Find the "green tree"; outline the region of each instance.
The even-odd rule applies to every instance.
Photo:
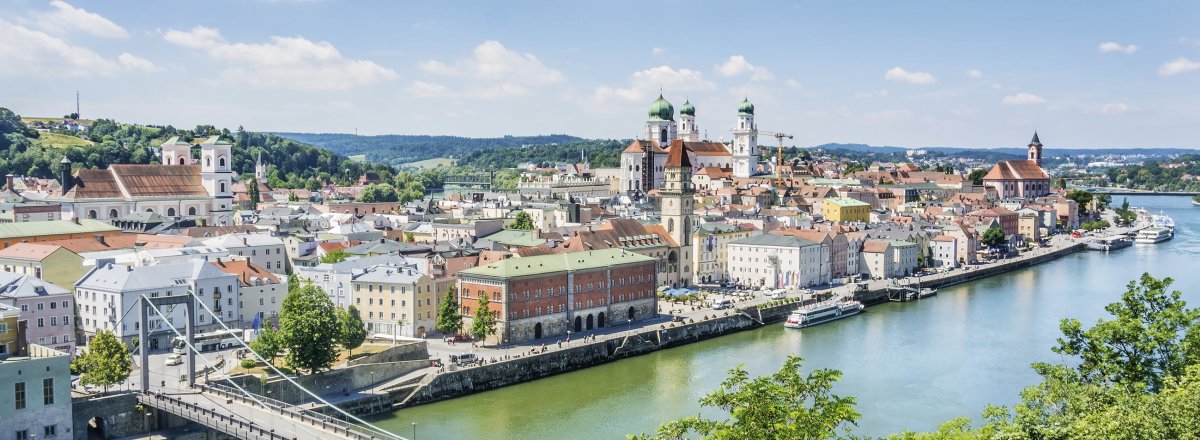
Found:
[[[86,353],[79,357],[72,363],[72,367],[80,376],[80,382],[85,385],[94,385],[103,387],[106,393],[110,386],[122,383],[128,378],[132,370],[132,361],[128,347],[117,339],[113,332],[106,330],[100,330],[89,342]]]
[[[310,373],[314,373],[329,368],[337,358],[336,344],[339,338],[339,330],[336,309],[325,292],[310,283],[306,283],[289,291],[283,301],[279,317],[280,335],[287,352],[285,360],[289,366],[297,370],[302,369]]]
[[[258,183],[256,178],[252,177],[247,184],[247,190],[249,202],[250,209],[257,210],[257,206],[260,199],[260,191],[258,187]]]
[[[321,256],[320,261],[322,263],[337,263],[342,262],[346,260],[348,256],[344,249],[338,248],[327,252]]]
[[[351,305],[346,309],[339,309],[338,313],[339,335],[339,344],[348,351],[348,355],[352,355],[352,350],[361,346],[366,339],[367,335],[366,327],[356,306]]]
[[[1007,242],[1005,234],[1002,229],[995,227],[989,227],[982,236],[981,240],[981,244],[990,249],[1003,249]]]
[[[984,178],[988,172],[988,170],[982,168],[973,170],[968,173],[967,178],[973,185],[982,185]]]
[[[415,235],[414,233],[410,231],[411,232],[406,232],[404,236],[406,242],[410,243],[414,243],[415,241]]]
[[[740,366],[730,371],[729,376],[716,391],[711,392],[700,400],[701,406],[719,408],[730,415],[727,420],[710,420],[697,415],[670,422],[659,427],[654,438],[663,440],[691,438],[695,435],[707,439],[828,439],[838,437],[840,432],[855,424],[859,417],[853,397],[842,397],[832,393],[832,386],[842,377],[839,371],[827,369],[815,370],[806,376],[801,370],[803,359],[789,355],[780,371],[768,376],[753,378]],[[630,439],[651,439],[644,434]]]
[[[511,226],[512,229],[521,230],[530,230],[534,229],[534,226],[532,218],[528,213],[522,210],[516,214],[514,221]]]
[[[357,201],[368,203],[395,202],[399,200],[399,195],[392,185],[385,183],[367,185],[358,196]]]
[[[474,338],[479,340],[484,343],[487,337],[495,333],[496,329],[496,321],[494,316],[489,307],[489,301],[486,294],[480,293],[478,299],[479,303],[472,324],[471,333]]]
[[[1075,201],[1081,210],[1088,211],[1090,212],[1091,208],[1090,204],[1094,198],[1093,194],[1084,190],[1072,190],[1065,195],[1065,198]]]
[[[1144,273],[1140,280],[1129,283],[1121,301],[1107,305],[1106,310],[1115,318],[1111,320],[1100,319],[1093,327],[1085,330],[1077,319],[1065,319],[1060,325],[1063,335],[1054,349],[1056,353],[1078,357],[1082,360],[1076,369],[1085,382],[1104,384],[1113,383],[1140,384],[1152,391],[1161,390],[1169,378],[1181,376],[1186,366],[1200,361],[1200,310],[1187,308],[1179,291],[1167,291],[1174,280],[1170,278],[1158,279]]]
[[[263,358],[273,365],[276,358],[282,353],[283,347],[283,342],[279,333],[268,325],[263,325],[259,331],[257,337],[250,344],[250,348]]]
[[[444,300],[439,306],[437,318],[435,326],[441,332],[448,335],[457,335],[462,326],[462,316],[460,312],[457,291],[454,285],[450,285],[447,290]]]

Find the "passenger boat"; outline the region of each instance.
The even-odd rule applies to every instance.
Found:
[[[833,300],[798,308],[790,314],[783,325],[788,328],[803,328],[812,326],[858,314],[865,308],[859,301],[838,302]]]
[[[1110,235],[1109,236],[1097,237],[1087,241],[1086,245],[1089,250],[1105,251],[1105,252],[1119,249],[1131,246],[1133,242],[1127,235]]]
[[[1175,228],[1175,224],[1172,218],[1164,214],[1160,213],[1160,214],[1151,216],[1152,224],[1155,227],[1160,227],[1167,228],[1172,230]]]
[[[1174,237],[1172,230],[1164,227],[1153,227],[1139,231],[1135,240],[1136,243],[1141,244],[1153,244],[1169,240]]]

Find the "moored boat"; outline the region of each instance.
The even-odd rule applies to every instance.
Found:
[[[798,308],[790,314],[783,325],[788,328],[805,328],[855,315],[863,311],[864,307],[859,301],[847,301],[843,302],[833,301],[826,301],[815,304]]]
[[[1151,227],[1138,232],[1135,242],[1139,244],[1154,244],[1169,240],[1174,237],[1171,229],[1164,227]]]
[[[1106,236],[1093,238],[1087,241],[1086,245],[1089,250],[1110,251],[1132,246],[1133,242],[1127,235],[1111,235]]]

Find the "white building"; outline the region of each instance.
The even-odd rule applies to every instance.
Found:
[[[716,283],[731,279],[728,269],[728,243],[753,235],[757,231],[736,224],[706,223],[695,228],[692,233],[694,246],[693,279],[695,283]]]
[[[220,271],[211,263],[199,260],[188,262],[136,267],[109,263],[92,269],[76,283],[77,325],[87,340],[79,343],[86,344],[101,329],[111,330],[126,343],[131,343],[142,324],[137,306],[142,295],[152,298],[156,297],[194,294],[195,300],[197,333],[221,328],[204,306],[220,315],[219,319],[231,328],[238,327],[240,318],[239,301],[240,289],[237,276]],[[182,331],[185,323],[183,306],[161,311],[168,316],[165,324],[153,309],[149,314],[148,341],[141,341],[152,350],[168,349],[170,340],[176,335],[170,325]]]
[[[395,255],[381,255],[370,257],[352,259],[337,263],[322,263],[312,267],[295,267],[295,274],[299,279],[311,281],[316,287],[320,288],[328,295],[335,306],[345,308],[352,304],[354,300],[352,281],[355,274],[363,272],[367,268],[378,265],[411,266],[417,270],[424,271],[427,265],[423,258],[411,258]]]
[[[233,225],[232,164],[232,145],[213,136],[184,143],[174,136],[162,145],[163,155],[161,164],[114,164],[105,169],[82,169],[72,175],[70,161],[64,157],[60,165],[59,176],[62,188],[56,194],[52,194],[45,200],[62,203],[62,218],[87,218],[111,221],[132,213],[149,212],[176,219],[191,219],[213,225]],[[198,164],[192,163],[191,150],[196,146],[200,147],[202,160]]]
[[[778,288],[800,288],[831,283],[830,248],[822,244],[792,236],[759,234],[728,243],[728,263],[729,275],[735,283],[745,286],[760,286]]]
[[[283,239],[266,234],[246,233],[236,233],[207,239],[203,243],[207,246],[221,248],[228,250],[230,255],[237,255],[249,258],[250,262],[257,266],[275,274],[287,274],[287,263],[289,259],[286,250],[286,245]]]
[[[930,243],[931,247],[933,265],[937,267],[952,268],[958,267],[959,263],[958,247],[957,240],[953,237],[946,235],[938,235],[933,238]]]
[[[256,318],[262,327],[269,321],[274,322],[278,317],[284,298],[288,291],[288,285],[277,277],[243,258],[236,258],[216,261],[214,265],[220,270],[226,273],[237,276],[240,288],[239,303],[239,317],[242,327],[253,328]]]

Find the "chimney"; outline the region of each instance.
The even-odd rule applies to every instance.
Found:
[[[60,175],[61,193],[64,194],[70,189],[73,183],[73,179],[71,173],[71,162],[65,155],[60,162]]]
[[[13,184],[14,178],[13,174],[10,173],[6,175],[6,187],[9,191],[13,191]]]
[[[93,237],[101,244],[107,246],[107,244],[105,240],[105,236],[101,234],[97,234]]]

